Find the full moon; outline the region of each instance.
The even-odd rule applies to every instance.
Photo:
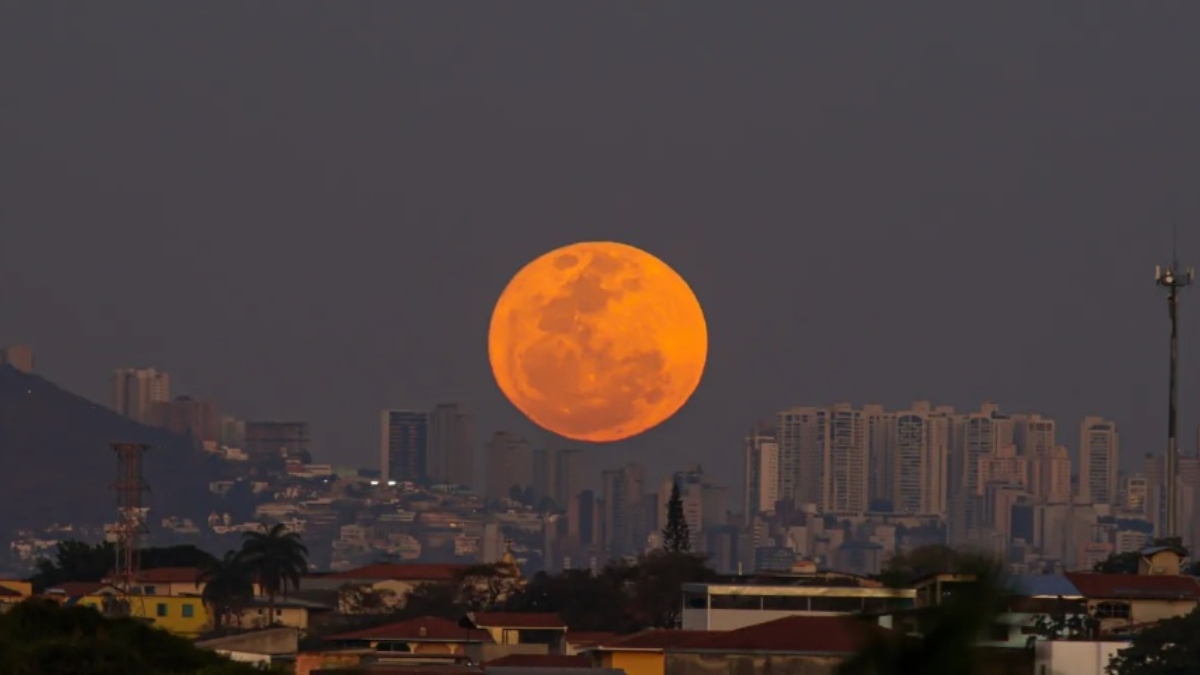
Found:
[[[499,298],[492,315],[488,341],[489,358],[496,381],[508,400],[537,425],[569,439],[594,442],[612,442],[635,436],[667,420],[685,404],[700,383],[707,356],[707,325],[699,302],[683,278],[659,258],[631,246],[612,242],[584,242],[556,249],[529,263],[514,276]]]

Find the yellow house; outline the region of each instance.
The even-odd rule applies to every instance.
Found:
[[[32,582],[23,580],[0,578],[0,588],[6,589],[14,593],[24,599],[32,596],[33,591]]]
[[[145,620],[151,624],[174,634],[189,638],[201,635],[210,625],[208,611],[200,597],[192,596],[153,596],[135,595],[123,596],[109,587],[90,595],[69,599],[66,603],[90,607],[102,612],[111,608],[115,602],[128,602],[130,616]]]
[[[593,667],[622,670],[628,675],[665,675],[665,662],[664,651],[669,648],[682,645],[691,640],[713,635],[711,631],[679,630],[650,630],[619,638],[606,644],[598,645],[586,651],[592,661]]]
[[[161,596],[179,596],[190,595],[197,596],[201,595],[205,584],[201,579],[201,572],[198,568],[190,567],[167,567],[142,570],[137,573],[133,590],[144,595]]]
[[[31,582],[12,579],[4,579],[0,578],[0,612],[23,601],[32,595],[32,586]]]

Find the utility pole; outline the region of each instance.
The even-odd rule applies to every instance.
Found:
[[[1178,296],[1181,289],[1191,284],[1195,276],[1194,269],[1180,270],[1174,254],[1172,262],[1166,269],[1155,267],[1156,284],[1168,290],[1168,305],[1170,321],[1170,358],[1168,417],[1168,438],[1165,473],[1166,489],[1166,524],[1160,531],[1161,538],[1179,536],[1177,528],[1177,483],[1178,461],[1177,434],[1178,381]]]

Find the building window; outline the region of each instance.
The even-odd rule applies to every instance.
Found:
[[[804,596],[778,596],[768,595],[763,597],[763,609],[774,611],[807,611],[809,608],[809,598]]]
[[[156,606],[156,617],[167,617],[167,605],[164,603],[158,603]]]
[[[707,609],[708,603],[708,597],[703,593],[689,592],[685,592],[683,598],[683,604],[686,609]]]
[[[1095,615],[1097,619],[1126,619],[1130,618],[1130,607],[1128,603],[1122,602],[1101,602],[1096,606]]]
[[[762,606],[762,597],[757,595],[742,595],[714,595],[710,597],[711,609],[736,610],[761,610]]]
[[[182,607],[182,616],[185,618],[194,618],[194,606],[191,604],[184,604]]]
[[[157,595],[156,590],[156,586],[151,585],[149,586],[144,586],[142,590],[144,595]]]

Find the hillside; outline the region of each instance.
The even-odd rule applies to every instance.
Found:
[[[194,515],[205,513],[208,482],[215,472],[215,461],[198,449],[185,437],[134,422],[98,404],[71,393],[38,376],[23,373],[8,365],[0,367],[0,540],[7,538],[13,528],[39,527],[54,523],[101,523],[115,520],[116,495],[111,488],[117,473],[116,457],[109,444],[118,440],[152,445],[145,462],[145,475],[152,489],[145,498],[150,511],[150,528],[165,514]]]

